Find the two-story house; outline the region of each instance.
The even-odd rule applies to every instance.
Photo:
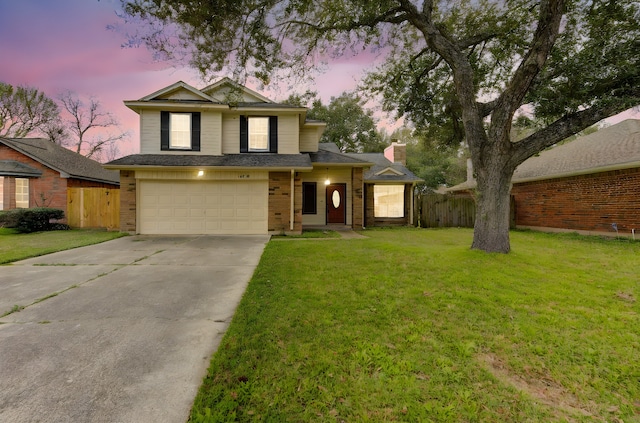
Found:
[[[140,115],[140,153],[124,157],[105,164],[106,168],[120,171],[121,195],[121,231],[145,234],[243,234],[300,233],[303,226],[339,225],[361,229],[365,223],[365,187],[364,172],[375,164],[355,155],[343,154],[336,150],[319,148],[319,141],[326,123],[306,119],[306,108],[276,103],[256,92],[226,78],[200,90],[181,81],[135,101],[125,101],[125,105]]]

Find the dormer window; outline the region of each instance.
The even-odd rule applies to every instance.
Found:
[[[177,150],[200,151],[200,112],[187,113],[161,112],[161,150]]]
[[[265,116],[240,116],[240,152],[243,153],[255,152],[278,153],[278,118],[275,116],[263,117]]]

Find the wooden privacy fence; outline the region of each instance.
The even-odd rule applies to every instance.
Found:
[[[455,196],[432,193],[419,195],[415,203],[418,208],[415,215],[420,217],[419,225],[426,228],[433,227],[474,227],[476,208],[474,199],[470,197]],[[510,223],[511,227],[515,227],[515,205],[514,198],[511,196],[511,212]]]
[[[120,204],[120,189],[94,188],[69,188],[67,191],[67,222],[71,227],[82,228],[105,228],[109,230],[117,230],[120,226],[120,218],[119,214]]]

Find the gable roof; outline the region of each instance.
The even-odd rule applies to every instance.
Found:
[[[248,102],[249,103],[272,103],[274,102],[261,94],[233,81],[230,78],[226,77],[202,89],[201,91],[215,98],[216,96],[216,92],[221,90],[224,87],[230,87],[231,89],[238,90],[244,94],[248,97],[252,97],[258,101]],[[218,101],[223,101],[225,98],[217,98]]]
[[[46,139],[38,138],[0,138],[0,143],[25,155],[51,169],[60,173],[61,177],[66,178],[72,178],[97,182],[119,185],[119,172],[104,169],[100,163],[60,146]]]
[[[517,168],[514,174],[514,182],[522,182],[600,172],[640,166],[640,120],[629,119],[612,126],[601,129],[596,132],[576,139],[570,142],[544,151],[539,154],[528,159]]]
[[[617,124],[601,129],[594,133],[580,137],[570,142],[546,150],[535,156],[529,158],[517,168],[513,175],[512,182],[517,183],[581,175],[629,168],[640,167],[640,120],[628,119]],[[471,179],[448,189],[444,191],[458,191],[476,188],[476,182]]]
[[[373,166],[365,172],[364,177],[365,182],[408,183],[413,183],[422,182],[423,180],[414,174],[405,166],[400,163],[394,163],[387,159],[383,153],[347,153],[348,155],[362,159],[373,163]]]
[[[42,175],[42,171],[26,164],[13,160],[0,160],[0,176],[25,177],[38,177]]]
[[[215,102],[215,100],[201,91],[187,84],[182,81],[177,82],[141,98],[137,101],[148,101],[158,99],[162,99],[168,95],[182,90],[186,91],[192,94],[196,97],[200,98],[204,101]]]

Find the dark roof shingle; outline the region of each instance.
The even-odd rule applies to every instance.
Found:
[[[111,168],[118,168],[143,166],[154,167],[219,167],[260,168],[284,168],[311,169],[312,167],[308,154],[243,153],[245,154],[231,154],[219,156],[203,155],[159,154],[140,154],[130,155],[110,162],[105,165]]]
[[[0,143],[21,153],[33,159],[54,170],[74,178],[119,185],[119,173],[117,172],[104,169],[100,163],[58,145],[46,139],[38,138],[0,138]]]

